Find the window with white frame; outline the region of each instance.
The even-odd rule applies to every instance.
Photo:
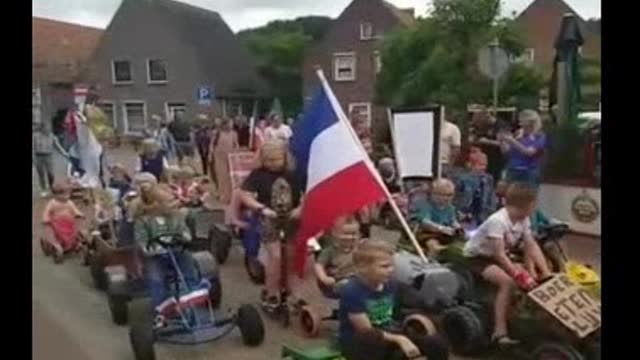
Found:
[[[113,60],[111,66],[112,64],[112,80],[114,84],[129,84],[133,82],[133,77],[131,65],[130,61],[124,60]]]
[[[111,101],[106,100],[102,100],[97,103],[97,104],[99,108],[103,111],[106,116],[111,122],[115,130],[116,129],[118,128],[115,109],[115,104]]]
[[[168,82],[167,67],[167,63],[165,60],[153,59],[147,59],[147,80],[149,84],[162,84]]]
[[[176,115],[183,115],[186,111],[186,107],[185,103],[175,102],[167,102],[165,108],[166,106],[166,118],[170,121],[176,120],[175,119]]]
[[[381,55],[379,51],[374,51],[373,56],[373,61],[375,73],[377,74],[381,71],[382,65]]]
[[[363,40],[369,40],[374,38],[373,25],[372,23],[368,22],[362,22],[364,23],[360,23],[360,39]]]
[[[356,57],[355,53],[352,52],[348,53],[334,53],[334,77],[335,81],[354,81],[356,78]]]
[[[124,117],[125,133],[137,134],[141,134],[146,128],[146,106],[144,102],[140,101],[128,101],[124,103]]]
[[[365,119],[366,121],[367,127],[371,128],[371,104],[366,102],[362,102],[360,103],[350,103],[348,107],[348,113],[352,116],[357,116],[361,119]]]
[[[528,48],[524,50],[520,56],[513,56],[511,57],[511,61],[515,63],[522,63],[528,65],[533,65],[535,57],[535,52],[533,48]]]

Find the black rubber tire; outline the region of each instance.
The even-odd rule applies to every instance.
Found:
[[[252,258],[245,255],[244,263],[246,271],[250,279],[254,284],[259,285],[263,285],[265,281],[265,269],[263,264],[256,258]]]
[[[152,307],[149,299],[140,299],[132,302],[131,307],[131,321],[129,331],[129,337],[135,360],[155,360],[153,325],[153,316]]]
[[[219,276],[213,279],[208,279],[211,284],[209,291],[209,298],[213,309],[218,309],[222,302],[222,286],[220,277]]]
[[[465,356],[474,356],[484,351],[487,333],[483,323],[473,310],[465,306],[456,306],[445,311],[442,316],[442,323],[443,329],[454,351],[458,354]]]
[[[106,291],[107,287],[107,280],[106,275],[104,269],[104,259],[99,254],[95,254],[91,257],[91,261],[89,265],[92,279],[94,284],[95,288],[101,291]]]
[[[592,343],[587,345],[585,349],[585,359],[588,360],[600,360],[601,358],[601,345],[600,341],[596,341]]]
[[[127,324],[128,320],[128,300],[127,296],[119,294],[115,294],[107,293],[107,300],[113,322],[117,325],[123,326]]]
[[[574,348],[569,345],[564,344],[555,342],[545,342],[535,348],[531,356],[531,360],[585,360]]]
[[[265,333],[263,321],[257,309],[251,305],[246,304],[239,307],[237,315],[237,324],[240,330],[244,344],[250,346],[259,346],[264,340]]]
[[[209,233],[209,241],[211,249],[211,252],[215,257],[219,264],[225,264],[229,256],[232,244],[232,235],[230,232],[226,232],[214,226]]]

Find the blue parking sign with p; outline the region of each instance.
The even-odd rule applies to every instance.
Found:
[[[212,100],[213,96],[213,90],[208,86],[202,86],[198,88],[197,96],[199,105],[211,105]]]

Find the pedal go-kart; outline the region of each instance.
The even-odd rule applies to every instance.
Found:
[[[285,345],[284,345],[282,349],[281,355],[281,359],[286,360],[346,360],[341,354],[340,352],[334,349],[329,346],[320,346],[312,348],[305,349],[301,349]]]
[[[154,343],[168,343],[186,345],[193,345],[217,340],[228,334],[237,326],[240,331],[244,343],[249,346],[256,346],[262,343],[264,339],[264,325],[258,311],[251,305],[241,305],[237,312],[222,315],[214,309],[220,298],[212,298],[211,295],[198,298],[203,301],[195,301],[190,297],[182,294],[193,294],[194,289],[190,289],[176,261],[175,254],[181,251],[185,251],[187,244],[179,240],[178,236],[167,235],[172,237],[171,241],[167,241],[165,236],[159,237],[153,240],[166,250],[173,265],[172,272],[167,279],[167,288],[171,290],[175,304],[173,315],[168,317],[163,327],[154,325],[153,309],[149,299],[139,299],[131,304],[131,320],[129,332],[129,338],[136,360],[155,360]],[[210,279],[205,269],[198,267],[200,277]],[[209,253],[202,252],[208,256],[214,261]],[[213,282],[219,282],[216,277]]]
[[[76,254],[82,254],[87,244],[87,236],[75,226],[73,227],[64,225],[58,232],[52,231],[57,240],[50,239],[44,236],[39,238],[39,241],[42,252],[45,257],[52,256],[54,263],[59,264],[63,263],[66,257],[75,255]],[[45,224],[45,226],[53,226],[50,224]]]
[[[148,296],[146,283],[143,274],[143,263],[141,251],[138,246],[133,245],[121,247],[112,247],[103,258],[105,282],[108,303],[113,322],[119,325],[126,325],[129,319],[129,302],[135,299],[145,298]],[[222,289],[217,262],[209,251],[197,251],[190,254],[200,277],[209,281],[210,287],[208,292],[211,306],[215,309],[220,306],[222,295]]]
[[[493,354],[503,355],[510,359],[542,360],[547,359],[576,360],[600,360],[600,308],[599,301],[564,274],[558,274],[530,291],[516,290],[510,321],[510,334],[523,342],[515,346],[503,349],[491,344],[490,336],[493,328],[493,306],[495,291],[489,284],[472,274],[462,265],[456,264],[453,268],[473,286],[473,300],[447,310],[442,314],[442,328],[454,352],[466,356],[479,356]],[[580,302],[593,304],[591,313],[581,315],[575,320],[590,328],[590,332],[577,335],[573,331],[555,317],[560,316],[569,319],[567,310],[557,310],[561,306],[567,301],[566,297]],[[550,307],[544,307],[533,299],[540,294],[549,301],[561,315],[554,315]],[[576,309],[568,309],[574,313]]]
[[[192,248],[203,251],[210,251],[215,257],[219,264],[225,264],[228,258],[231,249],[233,238],[233,233],[229,227],[225,224],[225,216],[224,209],[211,209],[203,206],[189,209],[190,216],[187,217],[187,224],[191,232],[194,243]]]

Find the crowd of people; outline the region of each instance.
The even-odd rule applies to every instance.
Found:
[[[294,164],[289,157],[287,145],[294,133],[279,114],[257,120],[253,134],[245,117],[211,119],[201,114],[194,125],[178,117],[170,123],[158,118],[159,130],[143,142],[135,175],[130,175],[123,166],[116,164],[110,167],[111,178],[107,186],[116,196],[115,204],[122,210],[117,222],[119,240],[136,244],[144,251],[146,277],[156,314],[155,327],[166,325],[165,302],[167,295],[161,282],[168,267],[166,255],[161,248],[151,246],[151,239],[168,232],[179,234],[183,240],[191,240],[192,209],[207,203],[215,195],[221,203],[229,205],[234,200],[252,217],[258,217],[262,244],[266,252],[266,277],[262,303],[266,311],[274,311],[279,304],[281,277],[290,275],[281,273],[280,222],[275,221],[284,213],[293,224],[299,219],[304,193],[293,172]],[[481,112],[473,120],[468,150],[462,151],[461,133],[456,125],[447,121],[442,125],[440,152],[443,177],[426,181],[422,188],[427,195],[407,200],[407,216],[430,234],[423,245],[435,257],[470,221],[478,229],[464,245],[464,254],[469,260],[470,268],[496,287],[494,328],[492,338],[499,346],[518,343],[508,335],[507,318],[513,285],[527,286],[550,276],[542,251],[535,241],[529,218],[536,210],[536,190],[540,180],[540,167],[546,139],[540,128],[540,117],[535,111],[526,110],[519,113],[520,127],[514,131],[500,127],[488,112]],[[373,238],[370,228],[390,204],[377,204],[338,219],[332,229],[317,235],[323,246],[313,269],[326,297],[339,299],[339,344],[347,359],[410,359],[421,354],[432,360],[448,359],[445,343],[435,336],[420,337],[404,333],[396,327],[394,312],[398,301],[398,288],[392,278],[394,248],[383,240]],[[83,215],[69,199],[70,186],[53,178],[51,155],[58,144],[48,130],[44,128],[34,132],[34,155],[43,192],[51,188],[54,195],[45,208],[43,220],[49,230],[48,239],[62,253],[73,246],[58,239],[66,238],[74,218]],[[257,151],[258,164],[235,193],[230,184],[228,155],[242,148]],[[381,177],[391,192],[398,194],[404,188],[389,149],[384,149],[377,163]],[[473,185],[464,212],[472,212],[470,217],[461,217],[455,196],[465,192],[460,181],[461,172],[482,179],[489,178],[491,186]],[[368,127],[361,118],[354,117],[353,127],[371,158],[377,157]],[[187,281],[196,290],[210,285],[205,283],[196,284],[189,258],[177,259]],[[498,198],[492,186],[494,180],[507,189],[497,201],[476,203],[477,192]],[[306,303],[298,293],[299,279],[292,275],[291,298],[295,306],[303,307]],[[507,255],[520,245],[526,254],[524,266],[515,265]],[[187,159],[197,152],[202,163],[200,176]],[[215,194],[207,185],[216,184]],[[137,195],[130,198],[132,189]]]

